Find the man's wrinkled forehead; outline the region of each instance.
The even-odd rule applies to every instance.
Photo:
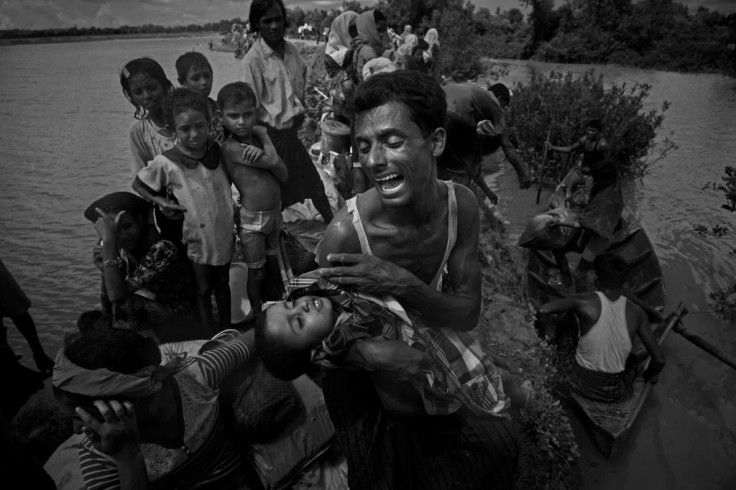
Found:
[[[393,101],[381,105],[358,113],[356,117],[356,134],[360,135],[367,132],[376,133],[393,132],[410,133],[415,130],[421,132],[421,129],[414,119],[412,110],[406,104],[397,101]]]

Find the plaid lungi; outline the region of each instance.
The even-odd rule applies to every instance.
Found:
[[[400,340],[430,356],[434,362],[431,368],[425,371],[426,383],[422,385],[421,395],[426,413],[430,415],[447,415],[458,411],[463,406],[476,413],[507,417],[510,400],[504,392],[501,377],[490,357],[482,350],[478,341],[469,334],[448,328],[428,328],[411,319],[397,301],[389,296],[380,298],[341,288],[330,282],[308,274],[290,281],[291,290],[290,299],[310,294],[329,298],[340,310],[335,328],[312,354],[312,362],[329,367],[337,367],[355,341],[372,339]]]
[[[622,373],[610,373],[594,371],[581,366],[575,360],[578,338],[573,328],[568,325],[558,327],[556,340],[557,344],[558,362],[561,368],[565,382],[572,391],[588,399],[603,402],[616,402],[621,401],[631,396],[632,384],[636,374],[636,366],[631,355],[627,361],[626,368]]]

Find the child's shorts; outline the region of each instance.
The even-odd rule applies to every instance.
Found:
[[[240,206],[240,223],[238,230],[244,259],[248,268],[253,269],[263,267],[266,262],[266,255],[277,255],[279,248],[279,240],[282,223],[282,217],[279,205],[274,211],[250,211]]]

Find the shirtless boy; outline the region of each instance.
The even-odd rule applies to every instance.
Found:
[[[222,121],[227,137],[222,146],[222,159],[227,170],[240,195],[240,214],[239,235],[244,252],[246,264],[249,270],[247,286],[248,297],[254,313],[260,313],[262,292],[265,276],[266,255],[277,253],[282,224],[281,209],[280,183],[288,180],[288,171],[269,138],[265,128],[255,125],[257,102],[253,91],[245,82],[234,82],[223,87],[217,95],[218,116]]]

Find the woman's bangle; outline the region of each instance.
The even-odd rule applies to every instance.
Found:
[[[122,258],[118,257],[114,258],[116,259],[108,259],[103,261],[103,266],[106,267],[117,267],[119,268],[123,263],[123,262]]]

